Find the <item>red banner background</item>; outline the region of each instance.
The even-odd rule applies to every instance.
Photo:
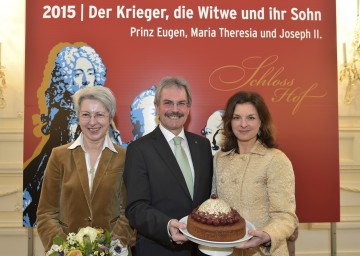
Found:
[[[336,29],[335,1],[324,0],[278,1],[139,1],[66,1],[27,1],[26,24],[26,56],[24,166],[39,153],[47,138],[41,134],[40,114],[46,112],[44,93],[44,81],[51,71],[56,54],[63,46],[77,43],[91,46],[99,53],[107,69],[106,86],[112,89],[116,95],[118,103],[116,124],[122,138],[126,142],[132,139],[129,107],[138,93],[156,84],[164,76],[181,76],[189,82],[193,95],[193,103],[187,129],[198,134],[203,129],[210,114],[217,109],[223,109],[227,99],[238,90],[253,90],[261,93],[270,107],[277,130],[277,137],[281,148],[292,161],[296,178],[297,213],[301,222],[338,222],[340,217],[337,88]],[[117,6],[133,9],[167,9],[168,20],[136,17],[117,17]],[[231,9],[237,11],[236,19],[199,18],[199,7],[216,7],[223,10]],[[173,38],[156,36],[156,30],[160,27],[164,29],[183,29],[188,34],[187,38]],[[135,36],[130,33],[131,27],[139,29],[155,29],[154,37]],[[199,37],[191,36],[191,27],[208,31],[209,36],[214,29],[217,36]],[[219,34],[226,29],[246,33],[250,37],[226,37]],[[193,12],[193,17],[174,18],[174,10],[178,8],[185,13]],[[308,35],[310,38],[280,38],[285,30],[293,36]],[[68,6],[74,6],[75,18],[66,18]],[[247,19],[243,15],[252,10],[253,17]],[[97,17],[89,18],[96,8]],[[260,33],[266,31],[268,36],[263,38]],[[107,8],[113,9],[105,17]],[[45,18],[48,9],[51,18]],[[104,8],[105,13],[101,14],[100,8]],[[80,11],[83,7],[83,18]],[[278,14],[277,20],[273,14]]]

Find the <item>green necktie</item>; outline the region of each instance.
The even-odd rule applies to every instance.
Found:
[[[175,146],[175,156],[180,167],[182,171],[184,177],[191,196],[192,198],[193,196],[193,179],[189,162],[185,152],[182,146],[181,147],[182,138],[178,136],[177,136],[173,138],[173,139]]]

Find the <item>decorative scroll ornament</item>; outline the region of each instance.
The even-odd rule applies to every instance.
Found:
[[[346,45],[347,44],[343,43],[343,48],[344,62],[343,66],[340,71],[339,78],[339,82],[346,85],[345,96],[345,100],[344,98],[346,104],[351,104],[357,96],[357,90],[360,83],[360,18],[358,14],[355,29],[353,35],[353,39],[352,44],[353,52],[351,60],[347,63],[346,49]]]
[[[2,109],[6,107],[6,101],[4,95],[4,90],[6,87],[5,69],[5,67],[4,66],[0,66],[0,109]]]
[[[339,79],[340,83],[346,85],[345,96],[345,104],[351,104],[356,97],[358,88],[360,84],[360,18],[358,14],[356,21],[355,29],[353,35],[353,40],[351,44],[353,51],[351,60],[347,63],[346,56],[346,45],[347,44],[343,43],[343,47],[344,63],[339,75]]]

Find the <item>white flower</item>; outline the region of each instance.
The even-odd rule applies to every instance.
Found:
[[[110,246],[109,252],[110,252],[112,256],[124,256],[128,255],[128,251],[127,248],[122,245],[119,239],[116,239],[111,241]]]
[[[78,250],[85,254],[89,256],[128,256],[129,251],[126,247],[122,245],[119,239],[108,231],[100,228],[98,229],[90,227],[82,228],[76,233],[69,233],[65,241],[62,237],[58,236],[54,237],[54,243],[51,248],[45,255],[48,256],[52,253],[58,255],[67,255],[70,251],[74,250]]]
[[[73,245],[77,242],[76,238],[76,234],[74,233],[69,233],[67,237],[67,241],[69,245]]]
[[[59,252],[63,251],[62,245],[58,246],[60,245],[53,244],[50,249],[46,254],[47,255],[49,255],[54,252]]]
[[[87,227],[85,228],[81,228],[77,234],[76,235],[76,239],[80,245],[84,246],[84,242],[83,241],[85,236],[87,236],[90,240],[92,244],[96,239],[98,232],[97,230],[91,227]]]

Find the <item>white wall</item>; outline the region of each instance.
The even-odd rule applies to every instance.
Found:
[[[7,84],[5,95],[7,102],[7,107],[0,110],[0,247],[1,255],[8,255],[19,256],[28,255],[28,230],[22,227],[22,167],[23,143],[24,81],[25,25],[25,0],[0,0],[0,42],[2,42],[2,64],[6,66]],[[346,85],[339,83],[339,136],[340,150],[341,222],[336,224],[336,241],[333,245],[336,249],[337,255],[346,256],[360,256],[360,121],[360,89],[356,92],[357,98],[350,106],[344,103]],[[308,224],[301,224],[299,237],[296,243],[296,255],[326,256],[331,255],[331,240],[330,223],[310,223]],[[357,15],[357,0],[337,0],[338,42],[338,60],[341,66],[344,60],[342,43],[346,41],[347,49],[347,59],[351,60],[352,52],[351,43]],[[34,229],[33,255],[43,255],[43,249]]]

